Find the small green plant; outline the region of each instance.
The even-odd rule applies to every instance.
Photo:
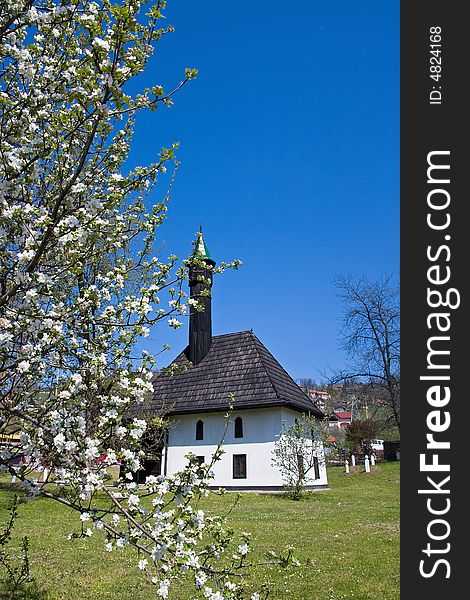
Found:
[[[4,569],[4,573],[1,583],[5,585],[6,593],[0,592],[0,598],[5,598],[12,599],[20,597],[33,597],[30,595],[24,596],[25,588],[34,582],[30,574],[29,553],[29,541],[27,535],[22,538],[19,552],[14,548],[11,547],[12,533],[13,528],[18,515],[18,498],[15,494],[9,508],[9,515],[7,523],[4,529],[0,534],[0,564]]]

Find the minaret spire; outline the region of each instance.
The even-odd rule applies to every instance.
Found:
[[[198,302],[198,305],[204,307],[203,312],[191,306],[190,312],[189,335],[189,360],[195,365],[201,362],[210,350],[212,339],[211,304],[212,270],[216,263],[212,258],[203,237],[201,224],[194,246],[194,250],[192,256],[193,262],[189,268],[189,275],[190,297]]]

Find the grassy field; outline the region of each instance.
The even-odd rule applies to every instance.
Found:
[[[360,473],[345,475],[342,468],[329,468],[329,490],[309,494],[298,503],[281,495],[243,494],[229,518],[233,528],[252,532],[252,544],[255,552],[261,559],[265,551],[272,549],[280,550],[287,544],[294,544],[298,558],[306,566],[290,571],[257,569],[251,575],[258,582],[266,578],[273,584],[270,599],[321,600],[399,600],[399,463],[379,464],[371,476]],[[101,538],[94,536],[89,540],[67,540],[67,533],[78,530],[78,517],[52,501],[39,499],[21,505],[15,531],[15,540],[26,534],[30,541],[31,571],[46,600],[151,600],[152,587],[137,569],[135,557],[131,552],[105,553]],[[204,502],[203,508],[220,514],[233,502],[234,493],[221,497],[212,497]],[[0,524],[4,524],[9,500],[15,491],[3,479],[0,485]],[[171,600],[188,600],[196,595],[190,587],[182,584],[170,594]]]

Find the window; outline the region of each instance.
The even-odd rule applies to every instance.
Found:
[[[203,440],[204,438],[204,425],[202,420],[198,420],[196,424],[196,440]]]
[[[319,465],[319,461],[317,457],[314,457],[313,462],[314,463],[313,465],[315,477],[315,479],[319,479],[320,477]]]
[[[246,479],[247,475],[246,464],[246,454],[237,454],[233,456],[233,479]]]
[[[234,429],[234,437],[237,438],[243,438],[243,422],[241,417],[237,417],[235,420]]]

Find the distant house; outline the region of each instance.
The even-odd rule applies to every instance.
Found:
[[[206,294],[212,288],[212,273],[207,267],[215,265],[200,232],[194,251],[203,262],[203,266],[191,268],[189,281],[191,297],[204,305],[204,311],[190,310],[189,344],[171,364],[178,367],[175,374],[162,373],[155,378],[153,399],[146,405],[146,410],[162,412],[171,420],[161,453],[158,468],[162,473],[171,474],[181,470],[187,463],[186,455],[191,451],[201,463],[208,462],[224,434],[225,418],[229,405],[229,395],[234,393],[234,407],[224,439],[224,455],[214,466],[215,480],[212,484],[230,489],[253,489],[272,490],[281,489],[283,482],[280,472],[272,463],[274,445],[284,426],[289,426],[305,412],[321,420],[325,416],[310,398],[293,380],[252,331],[246,331],[212,336],[211,309],[211,296]],[[320,488],[328,486],[323,457],[323,447],[320,441],[316,446],[317,459],[308,488]]]
[[[333,427],[337,427],[342,429],[352,422],[352,413],[348,411],[336,410],[329,416],[329,426]]]
[[[323,391],[312,389],[308,389],[308,395],[317,407],[322,411],[324,411],[326,403],[330,396],[327,391]]]

